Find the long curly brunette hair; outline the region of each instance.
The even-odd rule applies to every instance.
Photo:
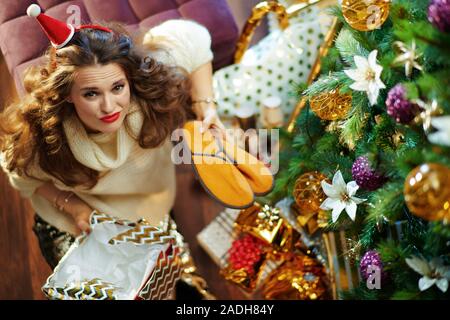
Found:
[[[138,137],[134,137],[141,148],[154,148],[161,145],[171,133],[175,129],[182,125],[191,109],[189,77],[184,69],[166,65],[155,59],[157,46],[144,48],[135,44],[122,25],[110,24],[111,33],[95,29],[82,29],[76,33],[70,43],[66,47],[56,50],[50,46],[45,55],[47,61],[45,65],[28,69],[25,75],[24,84],[27,94],[20,102],[8,106],[0,116],[0,150],[4,155],[7,162],[7,169],[23,176],[32,177],[30,171],[35,165],[48,174],[58,179],[69,187],[80,186],[91,188],[98,182],[99,172],[83,165],[75,159],[69,147],[62,125],[64,119],[76,111],[74,106],[66,101],[74,81],[74,74],[78,68],[98,64],[104,65],[116,62],[124,71],[130,84],[131,98],[140,108],[144,116],[143,126]],[[126,118],[124,124],[130,133]]]

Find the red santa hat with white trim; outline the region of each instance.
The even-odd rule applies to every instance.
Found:
[[[27,15],[31,17],[35,17],[40,24],[43,30],[49,39],[52,45],[57,49],[61,48],[68,44],[73,37],[76,32],[82,29],[89,28],[101,30],[107,32],[112,32],[111,30],[105,27],[100,26],[96,25],[83,25],[76,28],[73,26],[60,21],[42,13],[41,8],[36,4],[31,4],[27,9]]]

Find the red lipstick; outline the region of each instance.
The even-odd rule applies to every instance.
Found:
[[[102,121],[106,123],[110,123],[114,122],[119,119],[120,115],[120,112],[116,112],[118,113],[115,113],[109,116],[106,116],[100,119]]]

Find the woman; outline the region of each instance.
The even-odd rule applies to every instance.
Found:
[[[37,213],[35,231],[38,235],[44,255],[51,266],[55,266],[75,236],[82,232],[90,232],[89,218],[93,210],[134,221],[144,218],[153,225],[168,228],[169,215],[175,199],[175,172],[171,157],[170,133],[182,125],[192,109],[205,128],[215,125],[223,128],[213,104],[210,35],[204,27],[191,21],[172,20],[150,30],[144,37],[144,49],[137,46],[122,27],[115,25],[108,27],[94,25],[82,26],[76,29],[40,13],[40,8],[31,6],[27,13],[37,18],[52,43],[46,54],[48,64],[28,70],[23,81],[28,94],[19,103],[9,106],[0,116],[0,158],[2,167],[7,174],[12,185],[28,198]]]

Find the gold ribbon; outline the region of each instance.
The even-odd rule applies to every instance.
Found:
[[[245,25],[236,46],[234,58],[234,63],[236,64],[240,62],[249,45],[257,27],[258,27],[264,17],[270,12],[274,12],[277,16],[279,25],[282,30],[285,30],[289,25],[289,18],[297,14],[310,6],[320,3],[328,3],[333,1],[325,0],[301,0],[300,3],[291,6],[287,9],[276,1],[264,1],[258,4],[253,8],[252,12]],[[325,56],[332,45],[335,35],[339,29],[340,25],[338,22],[337,18],[334,18],[329,31],[326,35],[323,43],[319,50],[319,53],[312,67],[307,83],[309,86],[315,80],[320,73],[321,67],[321,58]],[[307,100],[306,98],[302,98],[293,110],[287,125],[287,131],[292,132],[295,125],[295,120],[303,108],[305,107]]]
[[[236,270],[230,267],[220,270],[220,273],[226,280],[236,284],[246,292],[250,292],[254,290],[258,281],[260,273],[262,272],[258,271],[255,276],[250,276],[244,268],[241,268]]]
[[[283,219],[280,217],[278,208],[272,208],[266,204],[263,208],[256,201],[253,206],[247,209],[241,210],[234,224],[239,230],[249,233],[271,245],[282,231],[284,223]]]
[[[235,283],[242,284],[247,280],[248,280],[248,275],[244,268],[242,268],[235,270],[231,268],[227,268],[222,270],[222,275],[223,275],[225,279],[231,281]]]

